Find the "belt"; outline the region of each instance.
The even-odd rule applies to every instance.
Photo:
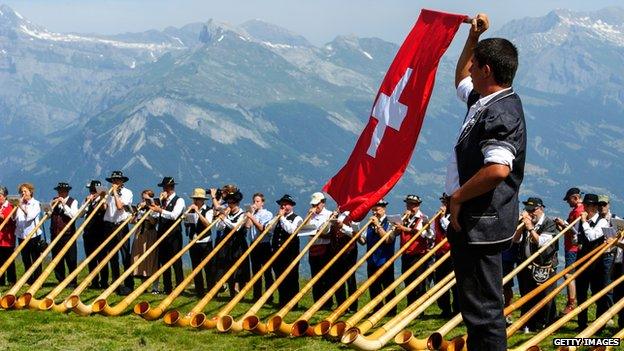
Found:
[[[125,221],[122,221],[124,220],[117,222],[104,221],[104,222],[109,224],[110,225],[118,226]]]

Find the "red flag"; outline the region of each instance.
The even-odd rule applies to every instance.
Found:
[[[400,48],[381,85],[374,104],[369,121],[359,138],[351,155],[345,165],[323,188],[338,204],[341,211],[351,211],[350,217],[356,220],[363,218],[369,209],[393,188],[405,171],[414,149],[424,118],[433,87],[439,60],[450,44],[460,25],[467,16],[426,10],[422,10],[415,25]]]

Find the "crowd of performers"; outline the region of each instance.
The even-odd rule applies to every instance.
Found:
[[[210,234],[198,241],[189,251],[193,269],[210,253],[213,247],[229,231],[237,228],[232,238],[211,262],[194,279],[195,294],[201,298],[246,250],[275,217],[265,206],[265,196],[261,193],[254,193],[247,208],[241,208],[243,194],[235,185],[227,185],[220,189],[194,188],[189,203],[175,192],[176,181],[167,176],[157,185],[163,189],[159,197],[150,188],[142,191],[137,206],[133,206],[133,192],[124,185],[129,179],[120,171],[114,171],[107,180],[111,185],[111,194],[85,228],[83,238],[85,254],[89,255],[117,228],[131,216],[134,223],[149,209],[152,213],[141,225],[132,242],[126,242],[116,258],[112,259],[93,282],[90,288],[103,289],[109,286],[109,272],[113,281],[120,276],[120,263],[126,269],[168,229],[175,227],[154,253],[141,263],[116,292],[125,296],[134,289],[134,278],[146,279],[182,249],[183,233],[192,238],[218,219]],[[581,219],[563,236],[566,268],[601,243],[616,238],[618,218],[610,212],[608,195],[582,194],[579,188],[570,188],[564,198],[571,208],[568,218],[564,219],[549,216],[542,200],[533,196],[523,202],[524,208],[519,221],[523,224],[515,233],[512,246],[503,253],[503,273],[508,274],[518,264],[530,256],[576,219]],[[387,202],[381,200],[372,207],[369,226],[357,242],[368,250],[380,240],[386,240],[367,260],[367,273],[369,278],[395,254],[397,240],[401,247],[415,235],[420,235],[402,254],[401,273],[406,271],[446,237],[450,214],[447,209],[448,196],[440,196],[440,214],[431,224],[428,216],[421,211],[422,199],[415,194],[404,197],[405,211],[401,217],[386,215]],[[305,220],[297,212],[295,199],[287,194],[277,200],[279,219],[220,291],[233,297],[255,272],[259,271],[271,256]],[[18,187],[20,198],[9,202],[7,187],[0,187],[0,222],[11,214],[15,205],[16,210],[0,232],[0,265],[10,256],[16,245],[36,226],[42,215],[42,206],[35,198],[35,187],[25,182]],[[587,300],[589,291],[598,292],[623,272],[623,244],[618,243],[568,287],[568,303],[562,314],[568,313],[579,303]],[[349,240],[362,224],[345,220],[344,213],[331,222],[308,252],[311,275],[316,275]],[[523,296],[553,276],[557,269],[559,244],[551,246],[517,276],[519,292]],[[79,211],[79,201],[69,195],[72,186],[62,182],[54,188],[59,195],[52,200],[49,232],[52,241]],[[312,293],[315,302],[358,260],[358,245],[353,243],[328,272],[313,286]],[[253,299],[257,300],[299,253],[300,239],[298,235],[289,245],[253,288]],[[312,194],[309,204],[309,225],[314,230],[320,230],[333,214],[325,207],[326,199],[322,192]],[[47,246],[45,231],[40,228],[21,252],[22,262],[27,270]],[[183,279],[182,260],[178,260],[162,276],[162,290],[156,280],[151,292],[169,294]],[[299,269],[297,265],[279,287],[276,304],[283,307],[299,290]],[[540,330],[555,320],[558,314],[553,300],[529,321],[524,331]],[[409,304],[425,293],[427,286],[444,277],[453,270],[452,260],[446,260],[429,280],[425,280],[406,297]],[[77,267],[77,250],[75,242],[54,270],[58,282]],[[82,216],[88,216],[95,210],[97,201],[107,195],[100,181],[92,180],[87,186],[89,193],[84,202],[90,201]],[[437,301],[443,318],[449,318],[459,311],[453,288]],[[395,270],[387,269],[369,288],[371,300],[395,281]],[[624,297],[624,289],[619,286],[597,302],[597,315],[603,313],[616,301]],[[340,306],[356,289],[356,276],[352,275],[336,292],[334,301]],[[450,250],[450,243],[438,245],[429,265],[422,265],[403,282],[409,285],[431,264]],[[16,269],[13,263],[0,279],[0,285],[13,285],[16,281]],[[521,308],[524,313],[553,289],[552,285]],[[512,303],[514,280],[504,286],[505,304]],[[584,329],[588,324],[586,310],[578,316],[579,329]],[[125,225],[108,247],[112,248],[130,228]],[[88,263],[92,271],[109,250],[101,250],[101,256]],[[75,232],[73,224],[63,235],[61,243]],[[39,267],[28,283],[32,284],[42,271]],[[330,310],[335,302],[330,299],[323,308]],[[348,311],[355,312],[358,308],[356,300]],[[184,221],[173,227],[176,220],[184,214]],[[392,293],[385,297],[386,303],[396,295]],[[619,325],[624,321],[620,313]],[[396,307],[389,314],[396,314]]]

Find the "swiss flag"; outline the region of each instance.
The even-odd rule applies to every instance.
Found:
[[[340,211],[350,211],[350,219],[361,220],[371,207],[390,191],[404,173],[413,152],[423,121],[434,83],[439,60],[450,44],[461,23],[469,17],[462,15],[450,14],[423,9],[415,25],[400,48],[381,85],[371,112],[369,121],[359,138],[351,155],[343,168],[322,188],[338,203]]]

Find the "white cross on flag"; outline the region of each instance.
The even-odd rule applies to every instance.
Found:
[[[338,204],[341,211],[350,211],[350,218],[357,220],[363,218],[370,208],[391,190],[403,174],[413,153],[433,87],[439,60],[450,44],[460,25],[468,16],[451,14],[427,10],[422,10],[414,27],[401,46],[382,83],[374,103],[368,124],[362,132],[349,159],[343,167],[323,188]]]

